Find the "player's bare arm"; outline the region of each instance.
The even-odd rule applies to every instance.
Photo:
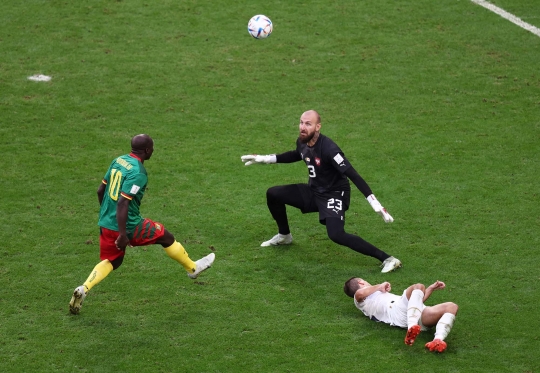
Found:
[[[98,200],[100,205],[101,206],[105,192],[106,188],[106,185],[102,183],[101,183],[97,191]]]
[[[380,291],[384,293],[386,292],[390,292],[391,290],[391,284],[388,282],[383,282],[383,283],[375,285],[371,285],[360,288],[362,289],[357,290],[354,296],[357,302],[361,302],[370,295],[376,292],[376,291]]]
[[[118,249],[124,251],[129,242],[129,240],[127,236],[126,225],[128,217],[128,211],[130,200],[120,196],[117,205],[117,219],[119,231],[119,236],[115,242]]]
[[[441,290],[445,288],[445,283],[437,280],[436,282],[426,288],[424,295],[423,301],[425,302],[430,296],[434,290]]]

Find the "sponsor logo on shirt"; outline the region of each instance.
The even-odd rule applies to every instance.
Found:
[[[134,185],[133,185],[130,191],[131,194],[138,194],[136,193],[140,190],[140,186]]]
[[[316,165],[319,166],[320,166],[321,162],[321,160],[320,159],[316,157],[315,160]]]

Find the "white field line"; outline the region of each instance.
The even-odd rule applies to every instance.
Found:
[[[525,22],[518,17],[514,16],[513,14],[509,13],[502,9],[484,0],[470,0],[473,2],[495,13],[517,25],[526,30],[540,37],[540,29],[536,27]]]

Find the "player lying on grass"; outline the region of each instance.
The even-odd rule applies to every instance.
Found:
[[[357,308],[373,321],[386,323],[390,325],[408,329],[405,339],[405,344],[412,345],[420,332],[435,326],[435,335],[433,341],[426,343],[425,347],[431,351],[442,352],[446,349],[447,345],[444,341],[452,328],[458,308],[456,304],[452,302],[443,303],[432,306],[425,306],[424,302],[429,298],[433,291],[445,288],[445,282],[438,281],[426,288],[424,284],[415,284],[405,289],[401,296],[390,293],[391,287],[389,282],[373,285],[360,278],[354,277],[345,282],[344,291],[348,296],[353,298]]]
[[[148,135],[142,134],[133,137],[131,141],[131,153],[115,158],[112,162],[99,187],[97,192],[100,209],[98,225],[100,226],[100,256],[101,262],[96,265],[86,281],[74,290],[69,306],[71,314],[78,314],[88,291],[121,265],[125,254],[126,247],[141,246],[156,244],[161,245],[168,256],[180,263],[186,270],[190,278],[194,279],[203,271],[210,267],[216,256],[212,253],[194,262],[189,257],[184,248],[163,225],[141,216],[139,209],[148,181],[147,173],[143,163],[151,158],[154,148],[153,140]]]
[[[267,190],[267,204],[271,214],[277,224],[278,234],[269,240],[262,243],[261,246],[271,246],[291,244],[292,240],[287,217],[286,204],[299,209],[304,213],[318,212],[320,223],[326,225],[327,234],[333,242],[348,247],[357,252],[378,259],[381,263],[383,273],[389,272],[399,268],[402,264],[398,259],[386,253],[358,236],[346,233],[344,229],[345,221],[345,212],[349,207],[351,189],[349,183],[350,179],[363,194],[374,210],[388,223],[394,222],[392,217],[374,196],[369,186],[348,161],[341,149],[329,138],[320,133],[321,121],[319,114],[312,109],[303,113],[300,118],[299,129],[299,136],[296,142],[296,149],[277,155],[245,155],[240,158],[246,166],[257,163],[290,163],[304,160],[308,170],[309,180],[308,184],[292,184],[273,187]]]

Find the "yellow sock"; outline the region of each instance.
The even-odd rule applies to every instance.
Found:
[[[113,269],[113,267],[109,260],[106,259],[97,264],[83,285],[85,286],[85,291],[88,292],[92,287],[96,285],[104,279]]]
[[[187,253],[182,245],[176,241],[172,245],[164,249],[168,256],[180,263],[189,273],[194,273],[196,268],[196,264],[190,259]]]

